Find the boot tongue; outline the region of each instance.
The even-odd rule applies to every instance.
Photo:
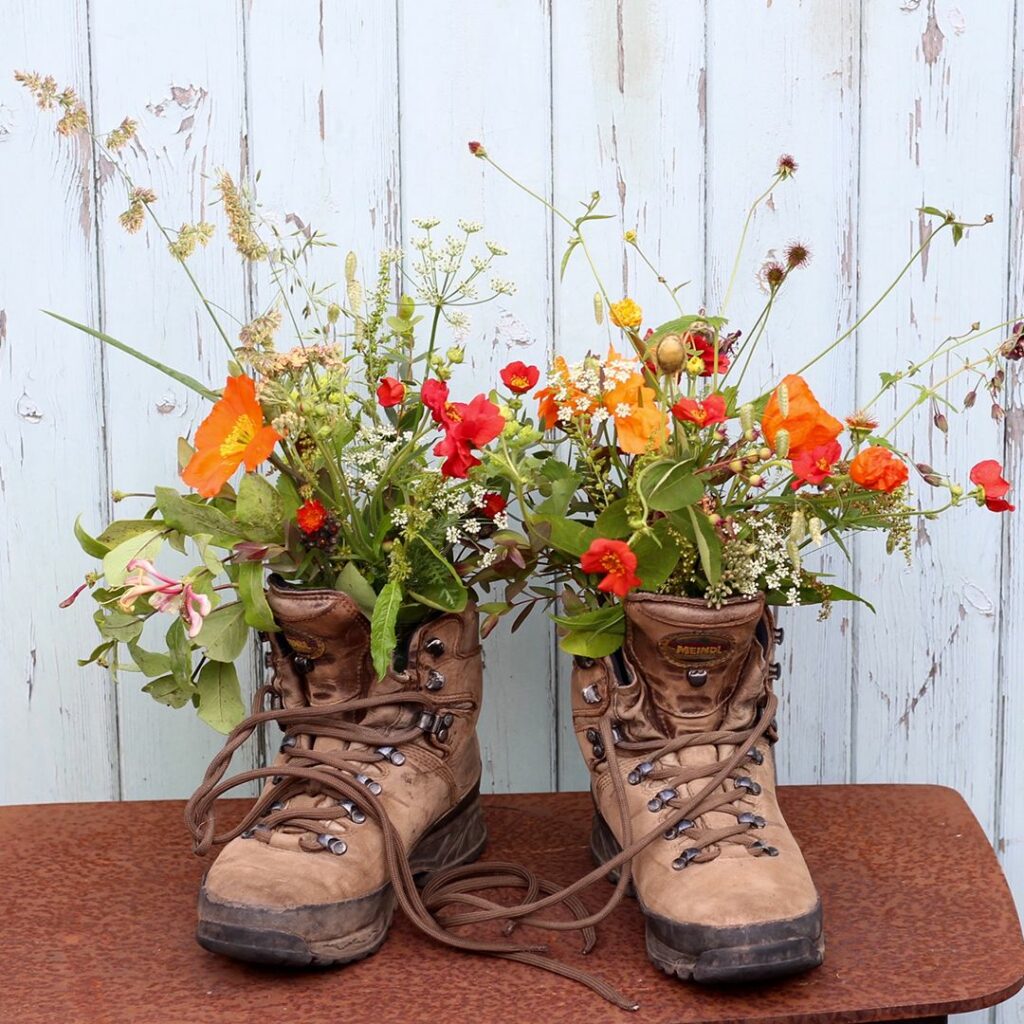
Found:
[[[268,584],[267,600],[305,681],[306,695],[310,706],[366,696],[375,680],[370,653],[370,622],[351,598],[339,592],[321,589],[304,591],[273,579]]]
[[[757,705],[765,690],[763,653],[755,632],[764,613],[764,597],[731,601],[719,609],[710,608],[701,600],[635,593],[625,602],[626,626],[624,656],[645,684],[652,711],[668,736],[722,729],[742,729],[754,722]]]

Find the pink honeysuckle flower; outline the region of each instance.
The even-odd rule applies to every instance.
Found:
[[[132,559],[127,567],[130,574],[126,580],[128,589],[118,602],[119,608],[129,613],[139,597],[148,597],[149,603],[156,611],[180,615],[186,625],[188,638],[193,639],[198,635],[205,617],[210,613],[212,607],[208,596],[196,592],[191,583],[167,577],[157,571],[151,562],[145,559]]]

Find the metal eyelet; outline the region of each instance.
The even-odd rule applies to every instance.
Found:
[[[244,839],[248,839],[253,837],[257,831],[261,831],[265,830],[269,827],[263,823],[259,823],[244,831],[239,836]]]
[[[293,662],[294,666],[299,672],[306,673],[311,669],[313,664],[312,659],[305,655],[297,654],[293,656]]]
[[[356,781],[367,788],[374,796],[378,796],[382,792],[382,788],[381,784],[365,775],[360,773],[355,776]]]
[[[285,803],[281,801],[274,801],[268,808],[269,812],[276,812],[285,809]]]
[[[618,723],[616,722],[611,724],[611,731],[614,743],[617,744],[624,742],[625,737]]]
[[[653,763],[645,761],[636,766],[627,776],[628,783],[632,785],[637,785],[649,774],[653,771]]]
[[[276,775],[272,777],[271,783],[275,785],[280,784],[284,779],[284,775]]]
[[[347,850],[347,845],[343,840],[338,837],[323,833],[317,836],[317,841],[320,846],[326,849],[331,853],[337,855],[343,855]]]
[[[266,650],[264,654],[263,660],[265,668],[270,669],[274,667],[274,653],[270,650]]]
[[[759,850],[762,854],[771,857],[779,856],[779,850],[772,846],[766,844],[760,840],[758,840],[751,844],[750,850]]]
[[[279,747],[279,753],[285,753],[285,751],[295,747],[297,742],[296,737],[292,736],[287,736],[282,741]]]
[[[760,749],[755,747],[750,750],[747,755],[747,758],[755,764],[759,766],[764,763],[764,754]]]
[[[773,632],[774,632],[774,641],[776,645],[781,645],[784,640],[784,629],[781,627],[776,627]]]
[[[444,686],[446,682],[446,678],[444,674],[436,670],[431,669],[428,674],[425,688],[429,691],[435,692],[441,690]]]
[[[395,747],[391,746],[382,746],[377,748],[376,752],[388,760],[392,764],[396,766],[400,766],[404,764],[406,760],[405,755]]]
[[[735,788],[748,790],[751,795],[756,796],[761,794],[763,788],[757,783],[750,778],[745,776],[735,779]]]
[[[672,867],[677,870],[684,869],[694,860],[700,855],[700,850],[693,848],[688,848],[677,858],[672,863]]]
[[[428,638],[424,645],[424,650],[431,656],[436,658],[442,656],[446,649],[444,641],[440,638],[435,636]]]
[[[676,789],[668,788],[661,791],[647,803],[649,812],[656,813],[663,809],[666,803],[678,796]]]
[[[768,669],[768,678],[773,681],[778,681],[781,677],[782,665],[778,662],[772,662]]]
[[[694,668],[687,671],[687,680],[692,687],[697,688],[701,688],[707,683],[708,675],[707,669],[699,668]]]
[[[745,824],[758,829],[766,827],[766,819],[751,812],[743,812],[736,817],[739,824]]]
[[[695,827],[695,822],[689,819],[684,818],[673,826],[668,829],[663,833],[666,840],[673,840],[677,838],[688,830]]]
[[[586,656],[578,655],[573,659],[576,666],[583,669],[588,669],[594,666],[595,659]]]
[[[349,818],[354,824],[361,824],[365,822],[366,818],[365,813],[352,801],[347,799],[343,799],[338,802],[340,807],[346,811]]]
[[[592,684],[582,689],[581,693],[583,700],[588,704],[594,704],[599,703],[601,698],[596,685]]]

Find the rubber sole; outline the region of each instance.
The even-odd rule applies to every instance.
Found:
[[[199,893],[197,941],[206,950],[238,960],[287,967],[319,967],[338,966],[363,959],[377,951],[388,935],[396,899],[390,882],[372,893],[350,900],[285,909],[219,902],[209,897],[204,884]],[[414,875],[422,877],[444,868],[471,863],[480,857],[486,845],[487,836],[477,788],[423,835],[409,856]]]
[[[825,955],[820,900],[810,913],[795,918],[733,927],[720,927],[670,920],[647,910],[631,885],[629,894],[636,897],[645,919],[646,949],[651,962],[668,975],[705,984],[728,985],[772,979],[802,972],[820,966]],[[605,864],[622,850],[619,843],[600,814],[595,812],[591,841],[591,852],[597,865]],[[618,870],[608,873],[612,881],[618,878]]]

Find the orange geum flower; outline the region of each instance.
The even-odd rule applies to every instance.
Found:
[[[243,462],[247,470],[253,470],[270,456],[281,435],[264,421],[263,411],[255,396],[255,383],[246,374],[228,378],[222,395],[195,434],[196,451],[181,474],[183,481],[206,498],[214,497]]]
[[[836,439],[843,429],[843,424],[824,409],[818,402],[804,379],[796,375],[787,375],[767,402],[761,422],[762,430],[767,441],[774,449],[776,434],[782,428],[789,433],[789,451],[790,456],[822,446]],[[785,388],[785,401],[780,393]]]
[[[906,464],[888,449],[880,446],[871,446],[861,450],[854,458],[850,466],[849,473],[853,482],[866,489],[890,493],[907,482],[909,473]]]
[[[655,390],[643,385],[643,377],[637,373],[618,384],[604,395],[604,404],[608,414],[615,422],[618,448],[627,454],[638,454],[659,449],[667,439],[667,414],[655,404]]]
[[[564,357],[557,356],[549,376],[549,384],[535,393],[538,403],[538,414],[546,429],[550,430],[567,420],[590,415],[597,406],[596,399],[572,383],[572,372]]]

